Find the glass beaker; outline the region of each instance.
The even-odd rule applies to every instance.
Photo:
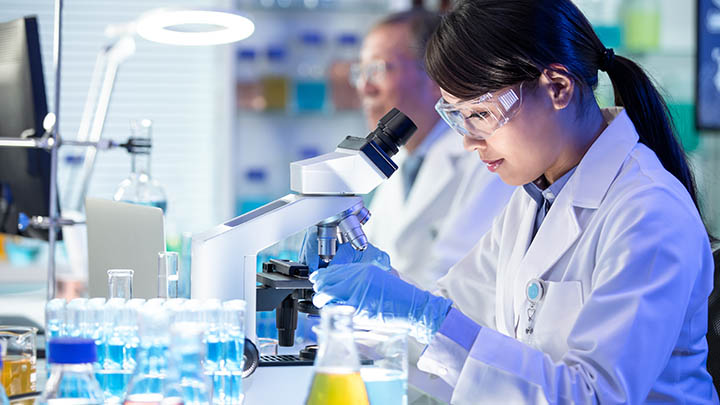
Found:
[[[37,391],[36,358],[36,339],[37,329],[33,327],[13,326],[0,326],[0,346],[5,353],[1,353],[3,360],[1,378],[0,380],[8,396],[10,396]]]
[[[128,300],[133,298],[133,293],[132,289],[133,285],[133,277],[134,271],[130,269],[111,269],[107,271],[108,277],[108,299],[117,298]]]
[[[361,376],[366,388],[370,404],[375,405],[391,404],[396,405],[407,405],[408,353],[408,338],[409,328],[402,324],[387,324],[378,322],[356,325],[354,335],[355,343],[361,358],[365,360],[370,360],[372,364],[364,364],[360,370]]]
[[[306,401],[307,405],[321,404],[326,405],[365,405],[369,404],[366,390],[360,375],[360,361],[353,337],[353,324],[352,319],[355,309],[349,306],[331,306],[324,306],[321,311],[321,327],[318,334],[319,342],[319,349],[314,365],[314,375],[310,392]]]

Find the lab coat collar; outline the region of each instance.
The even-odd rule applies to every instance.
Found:
[[[573,205],[577,207],[595,209],[599,207],[611,184],[615,178],[627,156],[637,143],[639,138],[635,128],[626,111],[621,106],[602,110],[603,116],[609,125],[590,147],[581,161],[569,185],[573,188]]]

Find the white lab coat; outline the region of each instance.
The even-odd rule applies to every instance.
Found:
[[[706,367],[707,298],[712,288],[713,263],[707,235],[695,207],[684,187],[662,167],[655,154],[640,142],[626,111],[614,109],[603,111],[610,125],[596,140],[554,202],[531,244],[530,239],[537,206],[524,190],[518,189],[490,232],[439,283],[441,293],[454,301],[454,308],[417,364],[420,369],[441,376],[453,389],[452,404],[500,403],[636,403],[651,402],[678,403],[719,403]],[[536,310],[534,332],[526,335],[529,302],[526,297],[526,283],[535,277],[546,281],[547,292]],[[457,309],[473,320],[460,323]]]
[[[443,131],[438,138],[429,148],[406,201],[404,197],[404,180],[400,173],[395,174],[378,188],[369,208],[372,216],[364,228],[370,242],[390,255],[392,267],[397,270],[402,278],[424,289],[431,290],[436,289],[436,281],[469,252],[482,235],[489,229],[495,216],[500,213],[512,194],[514,188],[503,183],[499,177],[489,171],[476,155],[463,150],[462,137],[450,129],[441,120],[435,130]],[[402,148],[394,158],[401,167],[408,153]]]

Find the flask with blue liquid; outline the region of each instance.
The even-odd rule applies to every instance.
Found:
[[[76,338],[57,338],[49,341],[48,345],[49,351],[48,361],[51,365],[51,371],[45,388],[37,404],[42,405],[64,404],[81,405],[103,405],[103,394],[95,377],[93,363],[97,361],[96,345],[92,339]]]

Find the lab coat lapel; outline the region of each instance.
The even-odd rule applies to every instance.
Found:
[[[518,229],[518,235],[508,235],[509,238],[515,238],[512,251],[509,257],[508,264],[504,271],[499,271],[497,275],[496,306],[499,310],[496,312],[497,320],[497,324],[499,331],[509,336],[514,336],[514,309],[513,305],[507,305],[513,302],[514,292],[514,271],[507,271],[518,268],[520,263],[525,256],[530,240],[537,209],[537,205],[534,200],[526,196],[521,202],[523,215],[515,229]]]
[[[568,190],[562,190],[551,208],[517,268],[515,281],[509,284],[514,286],[514,308],[521,308],[526,296],[524,292],[527,282],[533,278],[541,278],[572,246],[581,234],[581,229],[577,219],[575,210],[572,204],[572,197]],[[513,331],[519,319],[515,317],[513,327]],[[532,229],[535,215],[533,215],[533,223],[526,229]]]

